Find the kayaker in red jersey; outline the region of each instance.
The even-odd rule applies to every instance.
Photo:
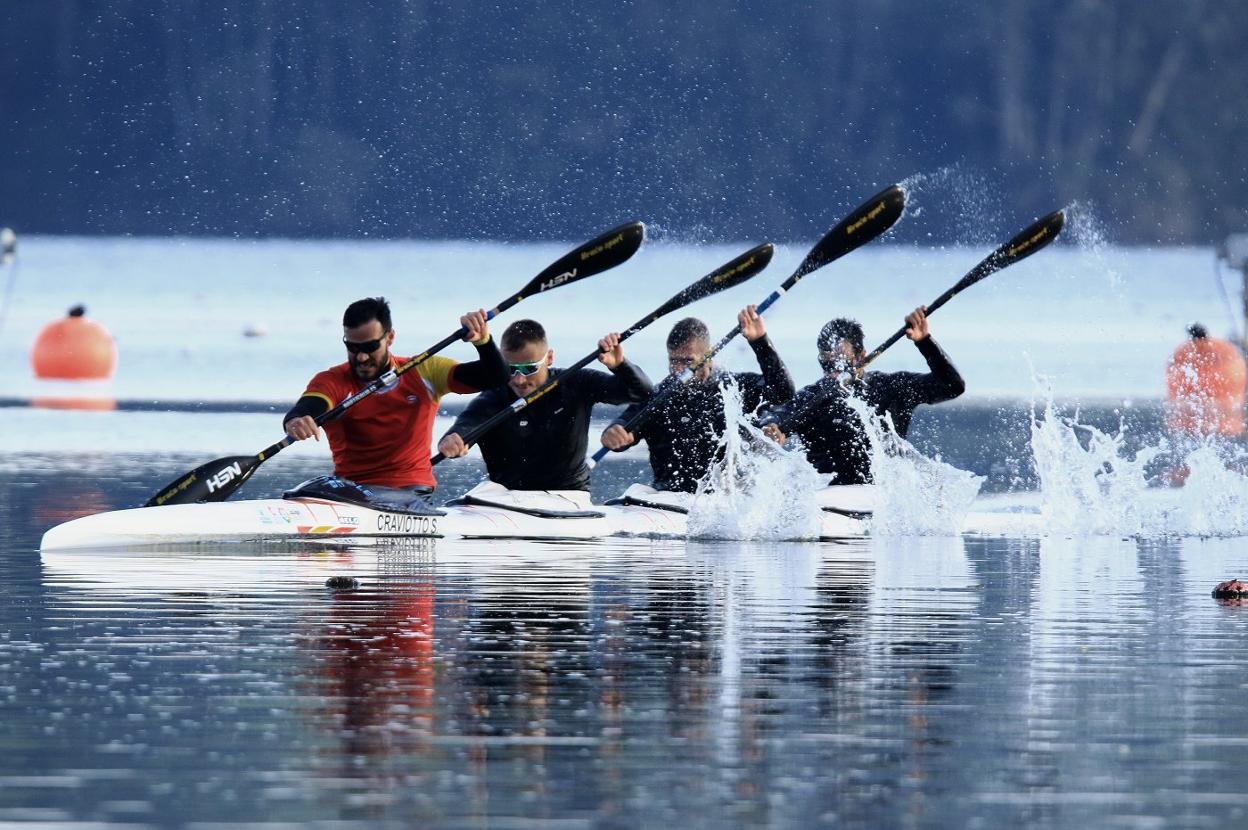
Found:
[[[396,384],[369,396],[323,426],[332,451],[336,476],[378,492],[386,501],[401,502],[403,494],[384,490],[401,490],[408,494],[429,494],[437,487],[430,463],[433,426],[440,398],[449,392],[469,394],[507,382],[507,368],[489,333],[485,311],[479,310],[462,315],[460,322],[467,332],[464,338],[477,348],[478,360],[464,363],[436,355],[399,377]],[[314,375],[302,396],[282,420],[286,433],[296,440],[319,439],[320,430],[314,419],[406,359],[390,353],[395,336],[388,301],[381,297],[358,300],[347,307],[343,317],[343,342],[348,354],[348,361]]]

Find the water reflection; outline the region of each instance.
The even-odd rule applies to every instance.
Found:
[[[894,538],[833,545],[691,543],[618,540],[575,544],[432,542],[375,549],[229,546],[48,554],[38,580],[18,589],[38,623],[9,615],[0,643],[0,713],[5,719],[0,821],[41,814],[63,821],[246,822],[260,812],[274,821],[332,820],[359,827],[571,822],[608,826],[777,824],[917,825],[1017,821],[1056,827],[1103,823],[1111,815],[1197,825],[1211,808],[1232,817],[1231,795],[1248,782],[1242,761],[1248,724],[1240,670],[1226,655],[1248,632],[1248,614],[1213,603],[1207,590],[1246,561],[1233,542]],[[329,589],[330,577],[352,577],[356,588]]]

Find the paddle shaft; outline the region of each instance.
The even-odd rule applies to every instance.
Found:
[[[901,217],[905,204],[905,190],[898,185],[891,185],[865,202],[828,232],[810,251],[792,274],[756,308],[760,316],[808,274],[853,251],[887,231]],[[711,349],[696,362],[676,376],[682,386],[692,379],[695,373],[742,331],[739,323]],[[622,427],[631,434],[646,421],[657,403],[665,394],[655,396]],[[600,463],[610,450],[604,446],[595,452],[587,462],[591,468]]]
[[[640,222],[631,222],[617,227],[576,248],[548,266],[520,290],[497,305],[487,316],[492,318],[527,297],[557,288],[613,268],[627,260],[639,249],[644,239],[644,225]],[[199,467],[168,485],[147,501],[145,506],[225,500],[247,480],[263,462],[293,443],[292,436],[288,435],[254,456],[237,456],[219,459]],[[400,375],[419,365],[466,334],[466,328],[462,327],[428,350],[385,373],[345,400],[314,419],[318,426],[336,418],[364,398],[396,381]]]
[[[885,341],[864,358],[858,367],[860,371],[877,358],[885,351],[899,341],[905,334],[908,327],[903,325]],[[958,292],[951,289],[945,292],[938,298],[926,307],[926,315],[929,316],[942,306]]]
[[[435,355],[466,335],[468,330],[462,326],[459,330],[449,335],[422,353],[387,371],[358,391],[314,419],[318,427],[339,417],[346,411],[368,396],[395,383],[400,376],[422,364]],[[281,439],[258,453],[256,458],[263,462],[297,440],[287,434]],[[486,313],[487,320],[491,320],[500,313],[508,309],[518,301],[515,297]]]
[[[957,282],[928,305],[925,313],[929,316],[962,291],[979,282],[988,276],[1030,256],[1055,240],[1064,226],[1064,211],[1058,210],[1036,221],[990,254]],[[908,326],[903,325],[886,340],[858,363],[856,370],[860,376],[866,367],[905,335]]]
[[[542,397],[558,388],[561,378],[556,376],[525,397],[519,398],[507,407],[499,411],[462,437],[465,445],[470,447],[478,442],[480,438],[511,417]],[[601,349],[586,356],[564,369],[562,373],[567,374],[585,367],[603,353]],[[431,460],[431,465],[437,465],[448,458],[439,451]],[[633,332],[620,333],[621,342]]]
[[[740,256],[691,285],[639,320],[618,335],[621,343],[662,317],[697,300],[744,282],[766,267],[773,253],[771,243],[764,243]],[[553,378],[529,394],[518,399],[461,437],[466,446],[473,446],[484,435],[511,417],[558,387],[562,377],[586,366],[605,352],[600,348],[564,369],[561,377]],[[435,465],[446,459],[445,455],[439,452],[430,461]]]
[[[734,338],[741,333],[743,327],[738,323],[734,328],[692,365],[686,368],[676,377],[679,384],[685,384],[691,381],[698,370],[708,362]],[[782,296],[801,278],[801,274],[794,274],[757,306],[757,313],[761,315]],[[642,425],[648,417],[656,401],[663,396],[659,395],[652,399],[628,421],[623,426],[624,430],[631,433]],[[611,451],[605,446],[600,448],[586,462],[592,470]]]
[[[361,400],[397,381],[398,377],[416,367],[467,334],[467,329],[461,326],[458,330],[444,338],[432,347],[395,368],[384,373],[357,392],[315,419],[316,424],[320,426],[338,417]],[[566,266],[566,261],[573,255],[568,255],[546,270],[521,291],[504,300],[486,314],[488,321],[525,299],[526,292],[539,293],[579,279],[620,263],[616,262],[580,275],[575,267],[560,273],[550,273]],[[610,251],[622,245],[627,252],[622,259],[629,258],[640,244],[643,233],[641,223],[631,223],[609,232],[579,251],[579,259],[583,261]],[[295,439],[287,435],[259,455],[261,461],[293,443]],[[637,243],[629,250],[631,240]]]

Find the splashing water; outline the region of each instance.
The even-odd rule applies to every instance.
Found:
[[[998,225],[1003,212],[1000,194],[984,175],[958,163],[931,171],[916,173],[898,182],[907,192],[906,216],[912,218],[921,217],[927,204],[937,205],[943,221],[953,222],[956,244],[975,246],[991,243],[1002,230]]]
[[[1075,247],[1085,254],[1086,260],[1084,267],[1089,276],[1101,276],[1111,289],[1118,291],[1124,289],[1126,284],[1121,273],[1110,261],[1108,234],[1104,223],[1094,211],[1092,205],[1085,202],[1075,201],[1066,207],[1066,219],[1063,235],[1074,243]]]
[[[821,512],[815,493],[824,486],[824,477],[819,475],[800,452],[788,452],[770,440],[745,416],[739,390],[729,381],[723,387],[723,401],[726,427],[720,441],[722,455],[699,485],[688,515],[688,534],[689,538],[745,540],[786,540],[819,539],[821,527]]]
[[[1051,399],[1047,401],[1041,419],[1032,414],[1031,445],[1041,491],[1041,512],[1048,535],[1103,535],[1149,537],[1172,536],[1236,536],[1248,534],[1248,478],[1227,466],[1243,462],[1243,456],[1209,442],[1201,442],[1184,452],[1175,452],[1164,442],[1144,447],[1131,458],[1125,449],[1126,431],[1122,426],[1113,436],[1078,422],[1077,415],[1071,419],[1057,414]],[[1156,487],[1148,474],[1149,464],[1168,454],[1181,459],[1188,472],[1182,488]]]
[[[895,536],[910,535],[947,536],[960,534],[965,518],[983,483],[983,478],[926,456],[894,431],[891,416],[879,417],[866,402],[851,396],[846,401],[862,421],[870,444],[871,471],[878,495],[870,525],[872,535]]]
[[[1033,411],[1031,422],[1031,445],[1042,496],[1041,512],[1046,530],[1051,534],[1103,535],[1140,533],[1146,521],[1145,495],[1149,489],[1145,466],[1161,453],[1158,448],[1148,448],[1128,459],[1124,453],[1125,431],[1121,429],[1113,436],[1057,415],[1051,399],[1045,405],[1043,419],[1037,419]],[[1087,438],[1081,441],[1080,432]]]

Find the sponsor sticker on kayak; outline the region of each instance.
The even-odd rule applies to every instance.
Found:
[[[380,513],[377,520],[377,530],[381,533],[388,533],[431,536],[438,535],[438,525],[436,516],[423,516],[406,514]]]

